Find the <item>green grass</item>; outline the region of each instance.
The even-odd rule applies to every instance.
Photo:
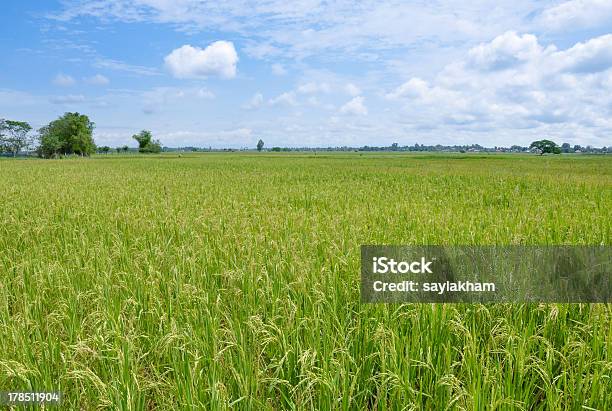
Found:
[[[599,409],[612,409],[612,306],[608,304],[473,305],[463,304],[363,305],[359,303],[359,245],[364,244],[578,244],[611,245],[612,199],[612,158],[601,156],[557,156],[346,154],[232,154],[137,156],[101,156],[89,159],[51,160],[0,160],[0,390],[61,390],[64,394],[63,409],[356,409]]]

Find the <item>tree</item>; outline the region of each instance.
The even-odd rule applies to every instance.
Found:
[[[38,152],[39,156],[46,158],[55,157],[59,155],[78,154],[76,155],[88,156],[96,151],[96,147],[93,138],[94,123],[90,121],[87,116],[77,113],[65,113],[64,115],[48,124],[39,130],[39,143]]]
[[[6,149],[5,136],[6,138],[6,120],[0,118],[0,153],[4,152]]]
[[[4,151],[12,153],[14,157],[23,149],[28,147],[31,142],[28,134],[32,129],[29,123],[25,122],[1,119],[0,120],[0,151]]]
[[[130,148],[126,145],[125,144],[122,148],[123,151],[127,153],[129,149]]]
[[[537,149],[540,153],[541,156],[546,153],[559,154],[561,153],[561,149],[557,145],[557,144],[552,141],[543,139],[545,140],[540,140],[532,142],[529,148],[532,149]]]
[[[111,148],[108,146],[101,146],[103,147],[99,147],[99,151],[105,154],[108,154],[110,152]]]
[[[137,141],[139,145],[139,152],[144,153],[157,153],[161,152],[161,143],[157,140],[152,140],[152,133],[147,130],[143,130],[139,133],[132,136]]]
[[[571,151],[571,145],[568,143],[563,143],[561,146],[561,151],[564,153],[570,153]]]
[[[264,146],[264,144],[263,140],[260,139],[257,144],[257,149],[260,153],[263,148]]]

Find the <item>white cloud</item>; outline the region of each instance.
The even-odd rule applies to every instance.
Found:
[[[166,66],[175,77],[184,79],[191,78],[204,78],[208,76],[215,75],[225,78],[233,78],[236,74],[236,65],[238,61],[238,56],[236,51],[232,42],[224,41],[216,41],[208,46],[204,49],[189,45],[185,45],[174,50],[168,55],[164,59]]]
[[[368,115],[368,110],[364,103],[364,97],[358,96],[352,99],[341,107],[339,111],[343,114],[356,115]]]
[[[295,97],[295,93],[293,92],[284,92],[278,96],[269,100],[269,104],[273,106],[281,105],[290,106],[297,106],[297,101]]]
[[[85,81],[90,84],[95,85],[106,85],[110,83],[110,80],[105,76],[100,74],[96,74],[96,75],[86,78]]]
[[[593,73],[607,70],[612,67],[612,34],[608,34],[603,36],[591,39],[584,43],[579,43],[567,50],[554,53],[550,56],[558,61],[558,65],[562,68],[571,72],[588,73]]]
[[[0,88],[0,107],[5,108],[7,115],[9,110],[16,108],[14,107],[29,106],[35,106],[45,102],[48,99],[22,91],[9,89],[4,89]]]
[[[344,89],[347,94],[353,97],[357,96],[361,94],[361,90],[357,86],[352,83],[347,83]]]
[[[71,104],[81,103],[85,101],[85,97],[82,95],[61,95],[59,96],[54,96],[50,98],[50,102],[54,104],[68,105]]]
[[[258,92],[254,95],[252,97],[247,103],[242,106],[242,108],[249,110],[254,110],[260,108],[264,103],[264,98],[262,94]]]
[[[298,0],[291,2],[283,0],[271,0],[254,4],[238,0],[215,2],[196,0],[169,1],[165,0],[82,0],[78,2],[67,2],[61,12],[49,17],[64,21],[90,16],[105,20],[116,20],[126,22],[150,22],[168,24],[182,31],[194,32],[209,31],[237,33],[246,38],[245,52],[252,57],[261,59],[279,55],[295,57],[321,56],[358,58],[362,60],[377,59],[381,51],[404,47],[423,48],[423,39],[436,38],[436,43],[483,40],[501,31],[519,27],[525,16],[538,11],[540,6],[529,0],[498,1],[493,8],[489,3],[454,0],[443,2],[407,2],[402,0],[364,1],[356,8],[354,1],[344,0],[325,2],[314,0]]]
[[[608,0],[570,0],[544,10],[539,17],[539,22],[545,27],[552,30],[569,31],[602,26],[612,24],[612,1]]]
[[[309,82],[301,85],[297,88],[297,92],[301,94],[329,93],[331,90],[330,85],[324,82],[322,83],[313,82]]]
[[[76,82],[74,78],[71,76],[60,73],[55,76],[53,80],[53,84],[64,87],[71,86],[75,84]]]
[[[588,39],[612,28],[610,0],[499,0],[450,0],[443,2],[407,2],[403,0],[362,1],[357,8],[354,1],[268,0],[254,4],[236,0],[213,2],[198,0],[80,0],[61,3],[64,10],[54,17],[82,23],[81,17],[95,17],[110,27],[115,21],[162,24],[162,28],[203,35],[190,38],[208,38],[211,34],[240,40],[240,54],[266,61],[249,63],[245,77],[264,88],[261,98],[230,101],[230,105],[207,103],[172,92],[150,95],[148,107],[161,115],[145,119],[147,123],[168,124],[168,130],[222,130],[227,126],[252,128],[268,142],[276,134],[303,144],[333,144],[347,139],[349,144],[376,143],[381,134],[401,141],[418,137],[421,144],[430,139],[442,142],[523,143],[532,136],[575,137],[576,143],[608,145],[612,129],[612,75],[609,62],[609,38],[604,36]],[[98,53],[82,54],[105,74],[112,69],[140,75],[159,75],[161,70],[107,59],[97,60]],[[136,91],[117,105],[112,99],[113,121],[131,122],[131,106],[141,111],[145,99]],[[287,62],[290,74],[279,83],[295,84],[283,94],[259,75],[281,75],[288,70],[279,63]],[[227,107],[258,105],[275,105],[252,116],[237,117]],[[181,64],[185,77],[202,77],[220,74],[192,70]],[[332,107],[338,122],[325,122],[324,107]],[[355,111],[370,111],[369,116],[341,116]],[[321,82],[329,85],[329,91],[320,90]],[[205,51],[192,45],[196,56]],[[304,109],[281,110],[282,105]],[[227,100],[237,96],[228,90]],[[354,80],[355,90],[346,84]],[[49,96],[40,96],[48,104]]]
[[[187,146],[208,147],[206,146],[221,147],[242,147],[251,144],[253,131],[249,128],[243,127],[229,130],[207,131],[196,131],[186,130],[163,132],[156,134],[160,139],[164,145],[174,147]]]
[[[204,88],[200,88],[195,91],[195,96],[199,98],[206,99],[213,99],[216,97],[214,93]]]
[[[139,94],[140,98],[144,105],[143,110],[144,114],[150,114],[161,111],[168,106],[175,107],[180,104],[189,105],[196,105],[202,100],[215,99],[215,94],[205,88],[192,87],[190,88],[168,87],[156,87]]]
[[[154,68],[137,65],[129,64],[118,60],[102,58],[99,58],[94,61],[93,66],[97,68],[115,70],[145,76],[155,76],[161,74],[158,70]]]
[[[283,65],[278,63],[274,63],[276,64],[272,64],[271,69],[272,69],[272,73],[277,76],[283,76],[287,74],[287,71]]]
[[[449,64],[429,82],[415,76],[386,95],[390,100],[403,102],[402,120],[417,130],[454,130],[453,133],[479,132],[516,133],[523,138],[531,134],[538,134],[567,139],[571,139],[571,133],[580,133],[582,138],[603,138],[612,128],[612,123],[609,119],[612,106],[612,90],[608,81],[612,75],[612,35],[598,37],[560,51],[553,45],[542,47],[535,36],[506,33],[487,43],[478,45],[467,52],[464,58]]]
[[[410,97],[417,98],[425,96],[429,91],[429,86],[426,81],[419,78],[412,78],[403,84],[393,91],[387,94],[387,98],[396,99],[406,97]]]
[[[497,37],[492,42],[480,44],[469,51],[469,57],[471,61],[476,67],[489,70],[505,69],[529,60],[539,55],[543,51],[534,35],[529,34],[519,35],[515,32],[509,31]]]

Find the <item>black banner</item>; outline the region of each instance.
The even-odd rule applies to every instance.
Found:
[[[416,302],[426,303],[441,302],[520,302],[595,303],[612,302],[612,284],[610,280],[612,269],[612,247],[605,246],[368,246],[361,246],[361,301],[365,303]]]

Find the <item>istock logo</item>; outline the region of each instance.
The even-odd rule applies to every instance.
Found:
[[[407,274],[405,273],[423,274],[427,273],[432,274],[430,267],[433,261],[428,261],[422,256],[420,261],[397,261],[391,258],[383,257],[373,257],[373,273],[382,274],[390,273],[391,274]]]

